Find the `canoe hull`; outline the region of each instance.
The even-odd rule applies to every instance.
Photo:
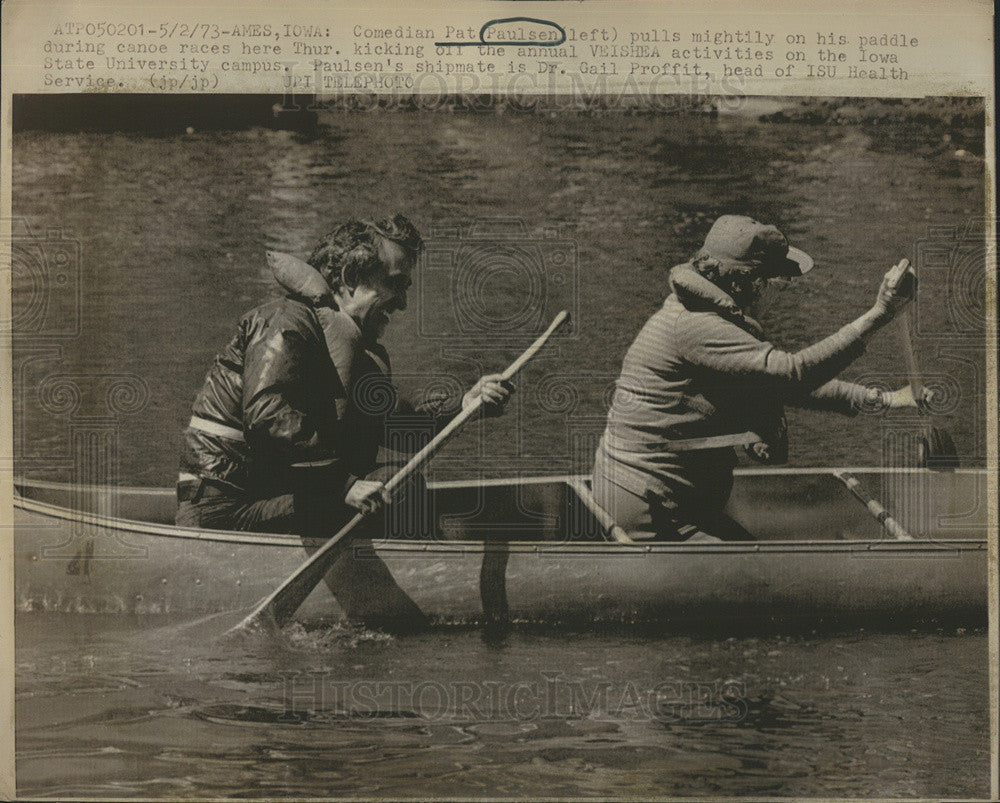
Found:
[[[854,532],[869,525],[865,510],[845,499],[838,532],[876,537],[766,540],[723,544],[618,544],[575,539],[582,527],[579,513],[568,507],[572,486],[556,479],[495,485],[483,504],[483,491],[457,486],[440,489],[439,502],[476,494],[478,513],[459,515],[431,538],[415,541],[384,539],[360,541],[342,557],[300,611],[300,618],[343,616],[370,624],[414,623],[461,624],[502,621],[574,624],[691,622],[708,619],[805,620],[873,617],[910,621],[917,617],[986,621],[987,555],[985,532],[973,516],[952,516],[958,524],[911,542],[889,539],[877,529]],[[117,517],[60,518],[59,508],[44,502],[22,501],[15,510],[15,592],[18,609],[175,615],[200,614],[250,607],[291,573],[305,557],[301,542],[294,537],[185,531],[162,525],[131,526]],[[806,510],[829,520],[830,499],[841,499],[824,480],[819,485],[829,497],[813,492]],[[148,491],[148,505],[170,505],[163,491]],[[522,511],[520,522],[510,511],[496,510],[505,502]],[[140,496],[119,503],[126,508]]]

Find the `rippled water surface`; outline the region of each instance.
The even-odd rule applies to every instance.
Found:
[[[797,348],[829,333],[866,308],[884,271],[929,236],[951,236],[984,210],[982,160],[909,148],[907,136],[876,142],[861,127],[763,124],[738,118],[330,114],[317,138],[261,129],[171,135],[19,133],[14,139],[13,212],[34,231],[67,230],[81,242],[79,336],[14,348],[16,468],[27,476],[72,479],[71,421],[39,403],[41,382],[50,374],[139,377],[149,396],[115,421],[114,480],[129,485],[169,486],[174,482],[179,438],[195,389],[241,313],[275,292],[262,257],[265,247],[305,255],[316,238],[347,215],[403,210],[421,226],[521,215],[532,237],[551,226],[577,246],[578,335],[525,373],[513,414],[489,423],[479,444],[465,434],[430,468],[434,479],[588,470],[567,445],[566,412],[547,410],[531,392],[543,372],[559,369],[571,377],[578,426],[600,428],[606,395],[628,343],[664,296],[666,268],[690,255],[716,214],[739,209],[776,222],[818,260],[811,276],[773,296],[761,319],[776,341]],[[987,647],[982,632],[942,631],[714,637],[612,633],[517,632],[495,640],[467,630],[393,636],[341,629],[308,633],[294,628],[275,644],[225,643],[220,619],[194,625],[120,617],[25,613],[16,618],[17,782],[24,797],[115,796],[549,796],[602,798],[616,795],[983,796],[988,793]],[[435,328],[446,300],[421,301],[419,274],[411,305],[386,338],[398,373],[415,375],[445,368],[467,381],[508,362],[512,352],[456,355],[422,334]],[[791,411],[792,462],[799,465],[879,465],[884,418],[832,419],[820,413]],[[949,427],[964,457],[976,463],[983,432],[983,351],[964,347],[957,361],[917,339],[924,371],[953,374],[963,390]],[[904,380],[896,340],[878,337],[848,373]],[[943,302],[921,310],[925,327],[947,327],[955,310]],[[104,421],[106,400],[84,394],[76,416]],[[927,276],[928,296],[949,299],[944,277]]]
[[[339,629],[308,633],[292,628],[280,643],[225,643],[215,639],[225,622],[166,626],[116,618],[26,614],[17,621],[17,767],[19,792],[26,797],[97,796],[327,795],[596,797],[721,794],[825,796],[986,796],[988,749],[986,639],[983,633],[868,634],[714,639],[669,636],[517,633],[493,642],[474,632],[439,632],[399,637]]]
[[[172,136],[22,132],[14,138],[13,206],[16,219],[41,239],[54,230],[80,241],[80,308],[60,307],[65,316],[79,315],[78,337],[29,341],[15,355],[15,430],[20,471],[57,478],[66,456],[66,419],[39,403],[41,383],[50,374],[139,377],[146,400],[118,415],[118,479],[129,484],[161,486],[175,483],[179,439],[195,392],[213,358],[245,311],[278,293],[263,256],[266,248],[307,256],[317,238],[351,214],[367,217],[403,210],[440,249],[478,221],[520,219],[531,242],[570,241],[575,255],[557,284],[531,285],[525,271],[491,272],[492,281],[467,286],[440,267],[417,272],[408,310],[393,321],[385,340],[404,391],[423,376],[447,373],[468,385],[483,371],[502,369],[521,349],[492,349],[458,334],[444,341],[458,306],[470,307],[480,321],[505,320],[543,290],[575,310],[575,333],[525,369],[513,414],[491,422],[482,434],[466,432],[429,469],[439,478],[589,471],[593,451],[567,448],[567,416],[579,432],[602,430],[608,392],[631,340],[665,297],[667,269],[693,254],[715,216],[736,209],[776,223],[818,262],[809,276],[769,293],[759,317],[773,340],[789,348],[804,348],[868,309],[884,271],[919,248],[951,248],[983,216],[983,160],[913,152],[924,132],[876,141],[860,127],[759,123],[739,118],[437,114],[328,114],[318,137],[260,129]],[[973,241],[957,283],[942,270],[923,271],[919,333],[964,331],[958,346],[942,351],[933,336],[915,340],[925,376],[948,376],[961,389],[946,424],[964,458],[983,461],[985,359],[982,344],[982,243]],[[883,417],[836,418],[817,411],[790,410],[791,463],[799,465],[878,465],[882,460]],[[888,329],[843,376],[906,384],[898,340]],[[82,391],[77,416],[108,416],[105,394]],[[540,379],[557,373],[571,392],[557,404],[540,397]],[[15,322],[34,323],[26,293],[15,293]],[[456,290],[483,296],[455,302]]]

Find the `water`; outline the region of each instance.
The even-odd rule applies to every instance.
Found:
[[[887,267],[935,238],[947,240],[983,211],[983,162],[908,147],[909,136],[872,138],[863,128],[763,124],[740,118],[332,114],[316,139],[260,129],[169,136],[21,133],[14,140],[13,210],[36,234],[60,226],[81,241],[79,335],[47,338],[24,332],[15,342],[15,454],[19,474],[74,480],[73,432],[108,418],[108,383],[123,375],[138,385],[136,404],[118,406],[105,476],[124,484],[162,486],[174,482],[179,438],[196,386],[241,313],[274,292],[261,255],[266,247],[304,255],[318,235],[349,213],[365,216],[399,208],[426,231],[435,224],[523,214],[532,237],[551,226],[577,246],[578,334],[526,372],[512,413],[462,437],[433,463],[431,478],[558,473],[589,468],[566,432],[601,428],[607,386],[635,332],[663,299],[666,268],[691,254],[714,215],[738,209],[776,223],[817,259],[818,270],[772,297],[761,321],[777,342],[800,348],[864,310]],[[16,620],[17,770],[21,796],[524,796],[605,797],[618,795],[983,796],[988,792],[987,655],[983,632],[853,633],[695,638],[645,633],[516,632],[498,641],[465,630],[392,637],[360,631],[289,632],[277,647],[221,642],[219,621],[196,626],[119,617],[19,614]],[[452,371],[465,382],[505,364],[514,351],[450,353],[423,333],[441,323],[448,297],[420,301],[420,276],[409,312],[391,328],[387,344],[400,374]],[[800,465],[877,465],[885,418],[832,419],[822,413],[791,411],[792,463]],[[967,463],[981,462],[984,426],[982,334],[975,327],[957,357],[938,351],[933,336],[916,340],[924,373],[953,375],[961,390],[949,427]],[[945,275],[924,276],[923,332],[949,331],[975,304],[975,292],[954,294]],[[905,383],[896,342],[884,335],[846,374]],[[81,392],[71,412],[42,403],[46,378],[69,374]],[[532,388],[556,370],[575,388],[570,406],[547,404]]]
[[[22,616],[17,623],[17,765],[19,794],[28,797],[348,796],[557,797],[752,795],[923,797],[988,795],[988,749],[986,642],[984,633],[842,634],[838,636],[705,639],[678,636],[517,633],[493,643],[474,632],[442,632],[396,637],[356,631],[291,632],[279,647],[206,642],[206,627],[185,628],[110,617]]]
[[[67,458],[67,418],[40,405],[39,390],[48,375],[69,373],[81,389],[77,417],[107,416],[105,377],[137,377],[141,400],[116,416],[118,480],[131,484],[161,486],[174,483],[180,438],[195,390],[243,312],[277,292],[262,255],[267,247],[306,256],[317,238],[351,213],[364,218],[402,209],[425,231],[486,219],[521,217],[530,236],[544,243],[547,228],[577,249],[563,286],[548,289],[576,309],[576,331],[526,369],[511,414],[462,437],[431,466],[436,478],[589,470],[593,450],[570,448],[572,432],[601,432],[608,393],[630,341],[666,295],[666,269],[694,253],[714,216],[737,209],[776,223],[818,263],[808,276],[772,293],[760,320],[776,342],[798,349],[827,335],[868,308],[888,266],[924,247],[950,248],[984,208],[982,160],[918,155],[904,143],[888,151],[854,126],[827,127],[678,117],[369,114],[326,116],[327,130],[311,141],[286,132],[257,129],[164,137],[24,132],[14,137],[13,209],[38,238],[55,227],[80,240],[80,335],[68,338],[25,336],[14,349],[16,455],[21,473],[58,478]],[[983,294],[981,240],[972,242],[962,282],[951,288],[947,271],[923,270],[917,353],[926,377],[951,376],[959,389],[946,423],[967,462],[982,464],[985,458]],[[404,389],[430,374],[448,372],[467,385],[482,371],[500,371],[521,349],[493,349],[459,335],[443,341],[427,334],[446,331],[456,302],[439,270],[416,275],[409,310],[392,324],[385,340]],[[798,465],[879,465],[885,417],[832,418],[823,412],[791,410],[791,463]],[[902,386],[906,379],[896,338],[886,331],[845,374]],[[523,276],[500,275],[484,289],[486,317],[526,302]],[[541,379],[555,374],[571,391],[565,405],[543,397]],[[964,329],[948,349],[939,349],[935,332],[954,333],[957,320]]]

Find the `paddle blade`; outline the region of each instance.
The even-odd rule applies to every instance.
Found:
[[[921,438],[920,447],[919,463],[920,467],[935,470],[953,470],[960,467],[960,461],[955,444],[950,434],[945,430],[932,426],[927,437]]]
[[[359,512],[319,549],[313,553],[302,565],[273,592],[261,601],[245,619],[231,630],[234,634],[241,634],[272,630],[284,626],[304,601],[351,544],[358,525],[365,519],[365,514]]]

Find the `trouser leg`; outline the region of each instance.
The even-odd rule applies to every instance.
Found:
[[[690,541],[694,542],[729,541],[751,541],[756,539],[750,533],[721,509],[717,500],[703,500],[700,505],[696,503],[684,507],[675,506],[654,494],[638,495],[603,478],[595,477],[593,487],[594,498],[634,540]]]
[[[230,487],[204,480],[194,486],[188,485],[178,489],[179,503],[175,521],[178,525],[203,529],[280,533],[291,533],[312,537],[330,537],[338,523],[346,520],[346,506],[343,502],[343,488],[317,481],[298,483],[294,491],[261,498],[255,498]]]
[[[256,499],[229,487],[208,481],[178,489],[179,502],[176,520],[177,525],[203,529],[282,533],[293,533],[312,539],[330,538],[358,512],[344,502],[348,484],[346,477],[324,472],[303,473],[295,478],[291,492]],[[391,506],[365,519],[359,533],[368,538],[418,538],[433,534],[427,491],[422,475],[416,474],[395,493]],[[399,470],[400,466],[385,463],[363,479],[384,482]]]
[[[647,500],[617,485],[602,477],[594,477],[592,491],[596,503],[602,508],[635,540],[648,540],[656,538],[657,534],[653,520],[651,507]]]

